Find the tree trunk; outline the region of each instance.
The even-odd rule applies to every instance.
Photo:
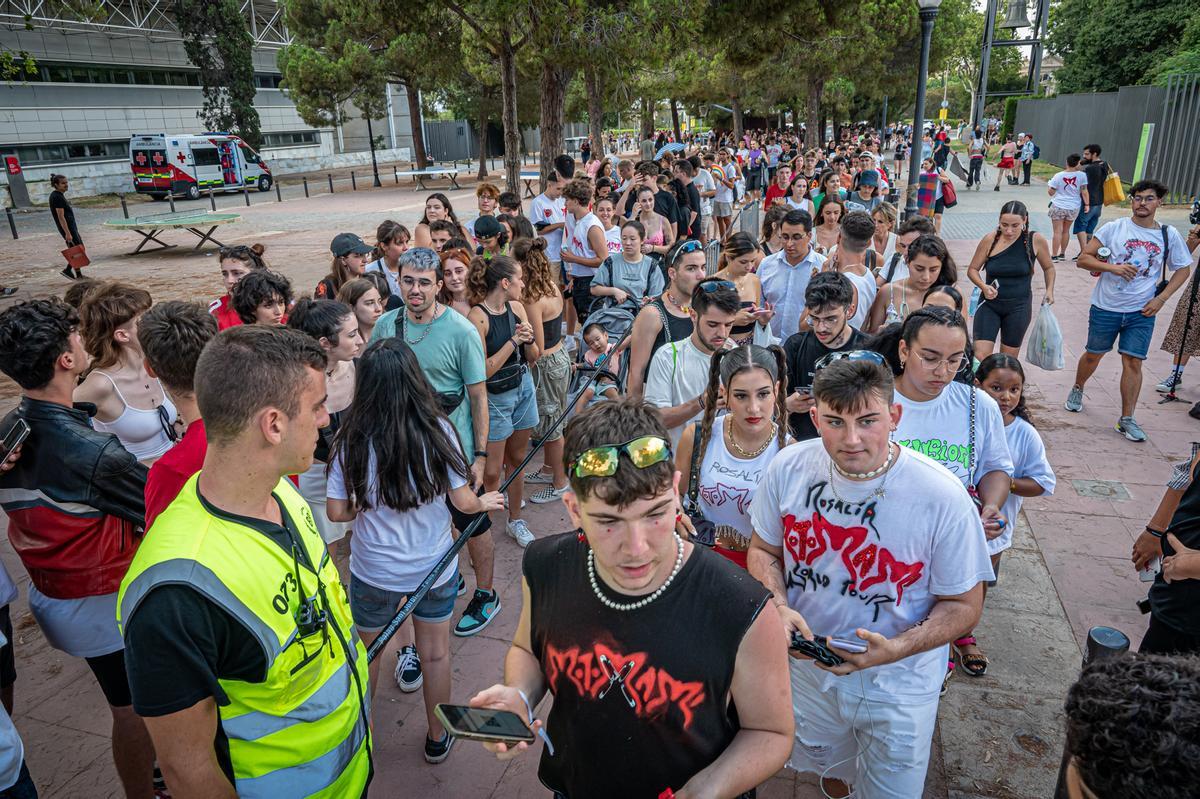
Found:
[[[478,141],[479,169],[477,179],[481,181],[485,180],[488,176],[487,162],[488,140],[488,127],[489,117],[486,112],[481,112],[477,122],[478,128]]]
[[[429,167],[429,159],[427,154],[423,132],[422,115],[419,96],[419,90],[415,88],[408,82],[403,82],[409,111],[416,163],[417,169],[423,169]]]
[[[516,55],[511,38],[511,30],[502,30],[500,34],[499,51],[499,60],[501,72],[502,104],[502,116],[504,136],[504,153],[503,158],[506,176],[506,190],[520,194],[520,183],[519,179],[521,142],[517,110],[517,84]]]
[[[740,142],[744,134],[743,114],[741,102],[739,97],[735,96],[731,100],[733,112],[733,124],[734,128],[733,133],[735,142]]]
[[[676,142],[682,142],[683,138],[681,129],[677,104],[675,98],[670,98],[669,102],[672,124]]]
[[[641,137],[643,141],[648,138],[653,139],[655,130],[654,117],[656,103],[648,97],[641,97]]]
[[[791,120],[793,131],[793,133],[798,134],[801,126],[801,118],[798,107],[793,103],[790,108]],[[807,147],[807,140],[804,145]]]
[[[807,148],[811,149],[821,146],[821,138],[823,134],[820,106],[821,93],[823,88],[823,80],[810,77],[807,83],[806,110],[806,130],[805,143]]]
[[[547,176],[553,165],[554,158],[563,153],[563,137],[565,94],[571,75],[571,71],[555,65],[551,59],[546,59],[543,63],[539,84],[540,100],[540,169],[543,188]]]
[[[600,79],[594,64],[587,64],[584,73],[590,136],[592,141],[592,158],[600,159],[604,157],[605,149],[603,138],[603,105],[601,93]]]

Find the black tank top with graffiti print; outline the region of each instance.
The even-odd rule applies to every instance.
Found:
[[[667,787],[676,791],[723,752],[739,730],[736,712],[728,699],[739,644],[771,595],[749,573],[704,547],[696,547],[664,594],[637,610],[617,611],[601,603],[590,586],[586,562],[587,546],[572,532],[531,542],[524,556],[523,571],[531,593],[531,643],[554,700],[545,728],[557,754],[551,756],[544,746],[538,776],[546,787],[571,799],[610,799],[614,797],[658,797]],[[624,605],[639,599],[608,590],[598,576],[599,589],[613,601]]]

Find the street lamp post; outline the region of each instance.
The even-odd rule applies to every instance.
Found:
[[[373,173],[373,186],[377,188],[382,186],[379,174],[375,150],[375,144],[373,136],[373,131],[369,111],[366,116]]]
[[[917,0],[921,27],[921,43],[917,93],[911,142],[909,172],[906,190],[905,219],[910,218],[917,213],[917,188],[921,159],[921,138],[923,131],[929,55],[933,28],[941,0]]]

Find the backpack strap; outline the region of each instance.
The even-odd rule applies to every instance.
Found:
[[[686,494],[689,511],[698,508],[700,457],[700,446],[702,430],[702,424],[698,422],[694,426],[693,445],[689,468],[688,489]]]
[[[902,254],[898,252],[895,252],[890,260],[885,278],[885,283],[891,283],[898,263],[901,260]]]
[[[1169,253],[1169,239],[1168,226],[1164,224],[1160,226],[1163,239],[1162,281],[1167,281],[1167,273]]]

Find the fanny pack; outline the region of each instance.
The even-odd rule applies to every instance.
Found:
[[[452,414],[461,404],[465,397],[465,392],[461,389],[455,392],[435,392],[435,398],[441,408],[446,415]]]

